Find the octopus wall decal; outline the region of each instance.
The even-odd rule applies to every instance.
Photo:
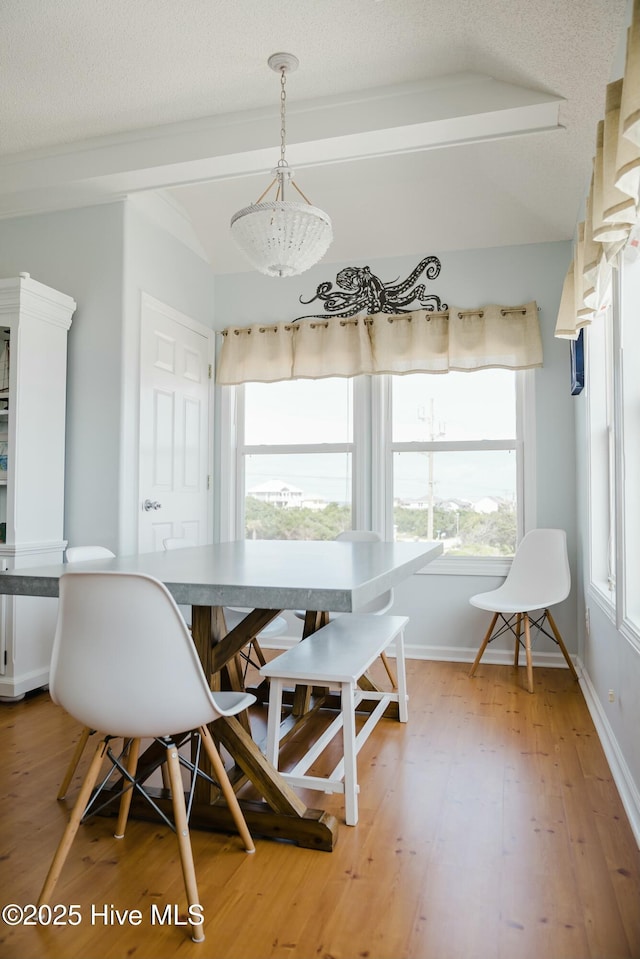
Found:
[[[362,312],[367,316],[378,313],[395,314],[410,312],[415,309],[423,309],[431,312],[447,310],[447,304],[442,302],[436,294],[428,293],[425,284],[417,282],[423,271],[426,279],[433,280],[439,275],[441,268],[440,260],[435,255],[425,256],[404,281],[396,280],[386,283],[373,273],[368,266],[360,267],[346,267],[336,274],[336,289],[329,280],[319,284],[313,297],[307,301],[300,296],[300,302],[307,305],[319,300],[323,302],[324,313],[301,316],[295,320],[325,318],[329,316],[348,318]]]

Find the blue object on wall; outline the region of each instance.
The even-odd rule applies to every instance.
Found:
[[[584,386],[584,332],[582,328],[579,333],[578,338],[570,343],[571,361],[571,395],[578,395],[582,390]]]

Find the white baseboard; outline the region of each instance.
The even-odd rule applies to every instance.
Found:
[[[478,647],[460,647],[409,645],[404,647],[408,659],[473,663],[477,654]],[[533,650],[532,656],[533,666],[567,668],[566,662],[561,652]],[[508,650],[488,647],[483,655],[481,663],[487,665],[513,665],[514,654],[512,649]],[[520,651],[520,665],[525,666],[525,657],[524,650]]]
[[[621,752],[615,736],[586,670],[580,665],[580,685],[611,771],[614,780],[638,846],[640,847],[640,793],[634,781],[628,766]]]
[[[430,646],[405,644],[405,654],[407,659],[472,663],[477,653],[477,647],[463,647],[455,648],[448,646]],[[534,651],[532,656],[534,667],[558,667],[567,668],[565,660],[561,652]],[[482,657],[482,663],[490,665],[513,665],[513,650],[493,649],[489,646]],[[281,635],[269,641],[260,640],[260,645],[266,649],[287,649],[297,644],[301,640],[296,636]],[[520,653],[520,664],[524,667],[525,660],[524,651]],[[393,644],[387,649],[390,656],[394,657],[394,649]]]

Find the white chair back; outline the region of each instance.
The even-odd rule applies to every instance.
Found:
[[[502,602],[509,600],[518,611],[541,609],[561,602],[569,595],[571,584],[570,571],[567,552],[566,533],[563,529],[544,528],[532,530],[524,536],[518,547],[509,572],[500,591]]]
[[[380,541],[380,537],[376,532],[365,530],[359,530],[346,530],[338,534],[335,538],[338,541]]]
[[[183,548],[193,547],[197,545],[195,542],[184,537],[170,537],[163,539],[163,545],[165,550],[171,550]]]
[[[384,614],[390,609],[394,601],[394,590],[390,589],[373,600],[357,608],[357,613],[372,613],[380,615]],[[366,542],[381,541],[380,536],[376,532],[365,530],[346,530],[336,536],[336,540],[359,542]]]
[[[229,707],[237,703],[238,694],[211,694],[193,642],[173,598],[161,582],[143,574],[77,571],[60,576],[60,602],[52,655],[50,690],[52,698],[85,726],[125,737],[164,736],[196,728],[224,714],[225,695],[229,700]]]
[[[114,558],[115,554],[106,547],[90,545],[90,546],[67,547],[66,552],[67,563],[71,563],[88,561],[97,559]]]

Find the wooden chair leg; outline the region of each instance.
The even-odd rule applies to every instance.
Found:
[[[203,726],[199,730],[205,750],[213,768],[214,775],[220,786],[246,850],[249,854],[255,852],[255,846],[251,836],[236,796],[225,769],[224,765],[207,727]]]
[[[118,818],[114,838],[120,839],[124,837],[129,812],[134,790],[132,784],[127,788],[125,783],[125,790],[121,798]],[[140,747],[140,739],[135,739],[130,742],[127,752],[127,760],[126,767],[129,774],[134,778],[136,773]]]
[[[515,646],[514,653],[514,666],[516,669],[519,665],[520,639],[521,635],[522,619],[522,614],[518,612],[516,620]]]
[[[255,637],[249,647],[249,651],[253,651],[261,667],[262,666],[266,665],[266,659],[260,645],[259,641]]]
[[[528,613],[523,613],[525,638],[526,665],[527,675],[528,689],[530,693],[534,693],[533,684],[532,652],[531,649],[530,622]]]
[[[64,799],[81,757],[83,753],[90,735],[95,732],[88,727],[84,727],[81,734],[59,789],[57,796],[58,801]]]
[[[398,684],[396,676],[389,662],[389,660],[385,651],[380,654],[380,658],[383,664],[394,691],[397,691],[398,687]]]
[[[545,613],[555,637],[556,641],[560,647],[571,672],[575,680],[579,681],[578,675],[558,629],[549,609],[545,609]]]
[[[180,857],[190,917],[192,906],[200,906],[192,851],[187,820],[183,786],[177,747],[172,742],[167,748],[167,765],[170,780],[175,827],[179,848]],[[193,942],[199,942],[205,939],[202,925],[191,923],[192,937]]]
[[[49,903],[50,899],[63,867],[100,771],[107,747],[107,739],[102,739],[99,743],[82,785],[68,824],[64,832],[53,859],[38,900],[38,906]]]
[[[469,673],[469,677],[473,677],[480,662],[482,656],[490,640],[493,630],[498,618],[498,613],[496,612],[493,617],[473,664]]]
[[[163,788],[169,790],[170,788],[170,782],[168,773],[166,763],[161,764],[161,773]]]

